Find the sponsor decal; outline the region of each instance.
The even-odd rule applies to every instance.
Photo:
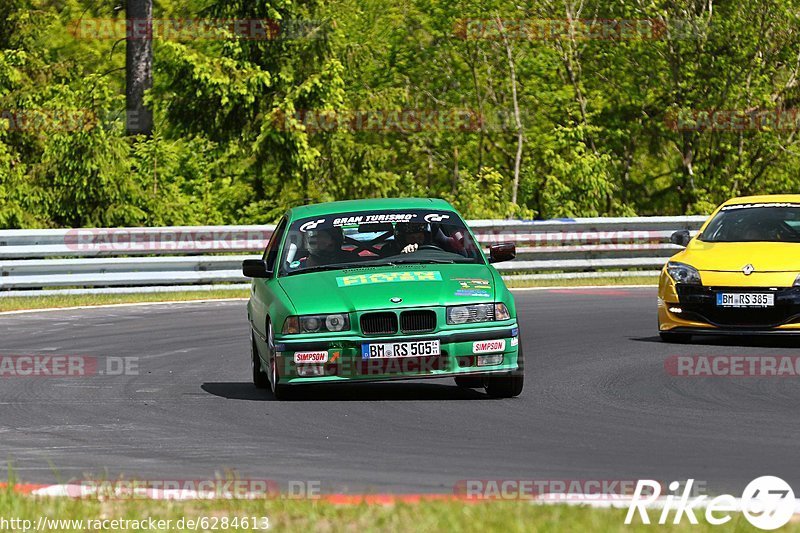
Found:
[[[325,219],[317,219],[319,220],[306,222],[300,226],[299,231],[301,232],[305,232],[316,229],[319,225],[325,222]]]
[[[427,222],[442,222],[442,221],[450,218],[450,216],[448,215],[439,214],[431,213],[432,214],[425,215],[424,220]]]
[[[518,337],[512,337],[510,341],[510,345],[511,347],[515,347],[518,346],[519,341]]]
[[[339,351],[334,351],[331,356],[330,361],[332,363],[337,361],[341,355],[341,352]]]
[[[490,284],[489,280],[477,278],[453,278],[453,280],[458,282],[462,290],[463,289],[467,289],[490,290]]]
[[[310,352],[296,352],[294,355],[294,359],[295,363],[324,363],[328,361],[328,351],[312,351]]]
[[[377,273],[373,274],[365,274],[337,277],[337,283],[338,287],[373,284],[379,283],[400,282],[437,281],[443,280],[440,271],[407,271],[405,272]]]
[[[479,290],[474,290],[460,289],[455,292],[456,297],[457,296],[483,297],[490,297],[490,294],[488,292]]]
[[[336,227],[363,224],[395,222],[408,222],[415,218],[417,214],[409,213],[391,213],[387,214],[382,214],[360,215],[359,216],[343,217],[334,219],[333,226]]]
[[[473,353],[478,354],[485,353],[500,352],[505,350],[505,339],[497,339],[499,340],[483,341],[478,341],[473,343]]]
[[[785,203],[776,202],[772,203],[764,203],[742,204],[731,205],[723,207],[722,211],[738,210],[742,209],[761,208],[796,208],[800,207],[800,204],[794,203]]]

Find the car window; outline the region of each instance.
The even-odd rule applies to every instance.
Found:
[[[280,243],[286,227],[287,220],[285,216],[276,227],[264,252],[263,259],[266,263],[268,271],[274,268],[278,253]]]
[[[454,211],[416,210],[353,211],[296,220],[288,227],[282,258],[280,262],[279,275],[288,275],[323,269],[327,270],[349,268],[355,266],[377,266],[393,264],[458,263],[484,263],[485,259],[465,224]]]
[[[782,203],[753,203],[751,204],[738,204],[723,207],[714,217],[703,232],[698,238],[705,242],[791,242],[800,243],[800,204]]]

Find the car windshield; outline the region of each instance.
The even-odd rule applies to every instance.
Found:
[[[453,263],[482,263],[486,260],[460,217],[453,212],[424,210],[387,210],[348,212],[296,220],[289,227],[284,241],[283,254],[280,263],[280,275],[290,275],[314,271],[400,264]]]
[[[723,207],[711,221],[698,239],[705,242],[787,242],[800,243],[800,204],[778,203],[754,203],[750,204],[731,205]]]

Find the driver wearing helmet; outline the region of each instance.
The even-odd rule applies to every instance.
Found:
[[[342,250],[343,236],[341,228],[327,228],[323,229],[310,230],[305,233],[305,246],[309,255],[302,260],[304,267],[308,267],[340,263],[346,261],[348,257],[346,252]]]
[[[430,234],[427,223],[398,222],[395,226],[394,232],[395,248],[400,253],[414,253],[419,247],[430,243]]]

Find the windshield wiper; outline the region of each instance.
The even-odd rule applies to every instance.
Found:
[[[412,259],[402,260],[398,260],[388,263],[388,265],[413,264],[452,264],[456,262],[454,260],[444,259],[420,259],[416,260]]]
[[[333,264],[321,265],[313,266],[290,272],[285,275],[292,275],[296,274],[305,273],[325,271],[336,270],[340,270],[357,267],[363,265],[363,263],[343,263],[339,264]]]

